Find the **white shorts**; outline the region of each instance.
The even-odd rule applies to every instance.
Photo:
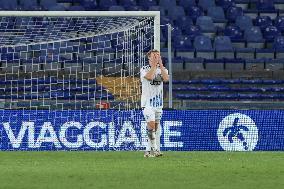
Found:
[[[145,119],[147,123],[151,121],[155,121],[157,122],[161,120],[162,114],[162,109],[160,108],[147,107],[143,109],[143,114]]]

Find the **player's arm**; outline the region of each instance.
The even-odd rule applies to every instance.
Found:
[[[157,66],[152,66],[150,70],[148,71],[144,77],[146,79],[152,81],[154,79],[156,70],[157,68]]]
[[[169,81],[169,77],[167,69],[163,66],[162,60],[160,55],[157,56],[159,56],[158,61],[159,66],[161,70],[161,72],[162,78],[164,82],[168,82]]]
[[[151,65],[151,69],[145,74],[144,78],[150,81],[152,81],[154,79],[158,64],[158,61],[156,57],[154,56],[153,56],[148,60],[150,61],[149,64]]]

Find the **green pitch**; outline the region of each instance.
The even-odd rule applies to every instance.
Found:
[[[140,189],[193,189],[197,188],[204,189],[247,189],[255,189],[283,188],[284,184],[284,152],[256,152],[244,153],[236,152],[232,153],[224,152],[165,152],[165,157],[157,158],[145,159],[142,152],[0,152],[0,188],[3,189],[98,189],[105,188]]]

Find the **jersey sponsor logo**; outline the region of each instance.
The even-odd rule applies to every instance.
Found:
[[[236,113],[227,116],[220,122],[218,131],[217,132],[218,139],[221,146],[225,151],[253,151],[258,141],[258,129],[254,121],[248,116],[244,114]]]
[[[163,98],[161,94],[157,95],[155,97],[151,98],[150,99],[150,106],[153,107],[161,107],[163,104]]]

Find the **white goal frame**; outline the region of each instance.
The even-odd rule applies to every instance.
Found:
[[[69,17],[67,16],[74,17],[154,17],[154,47],[155,49],[160,51],[160,12],[158,11],[0,11],[0,17],[53,17]]]

